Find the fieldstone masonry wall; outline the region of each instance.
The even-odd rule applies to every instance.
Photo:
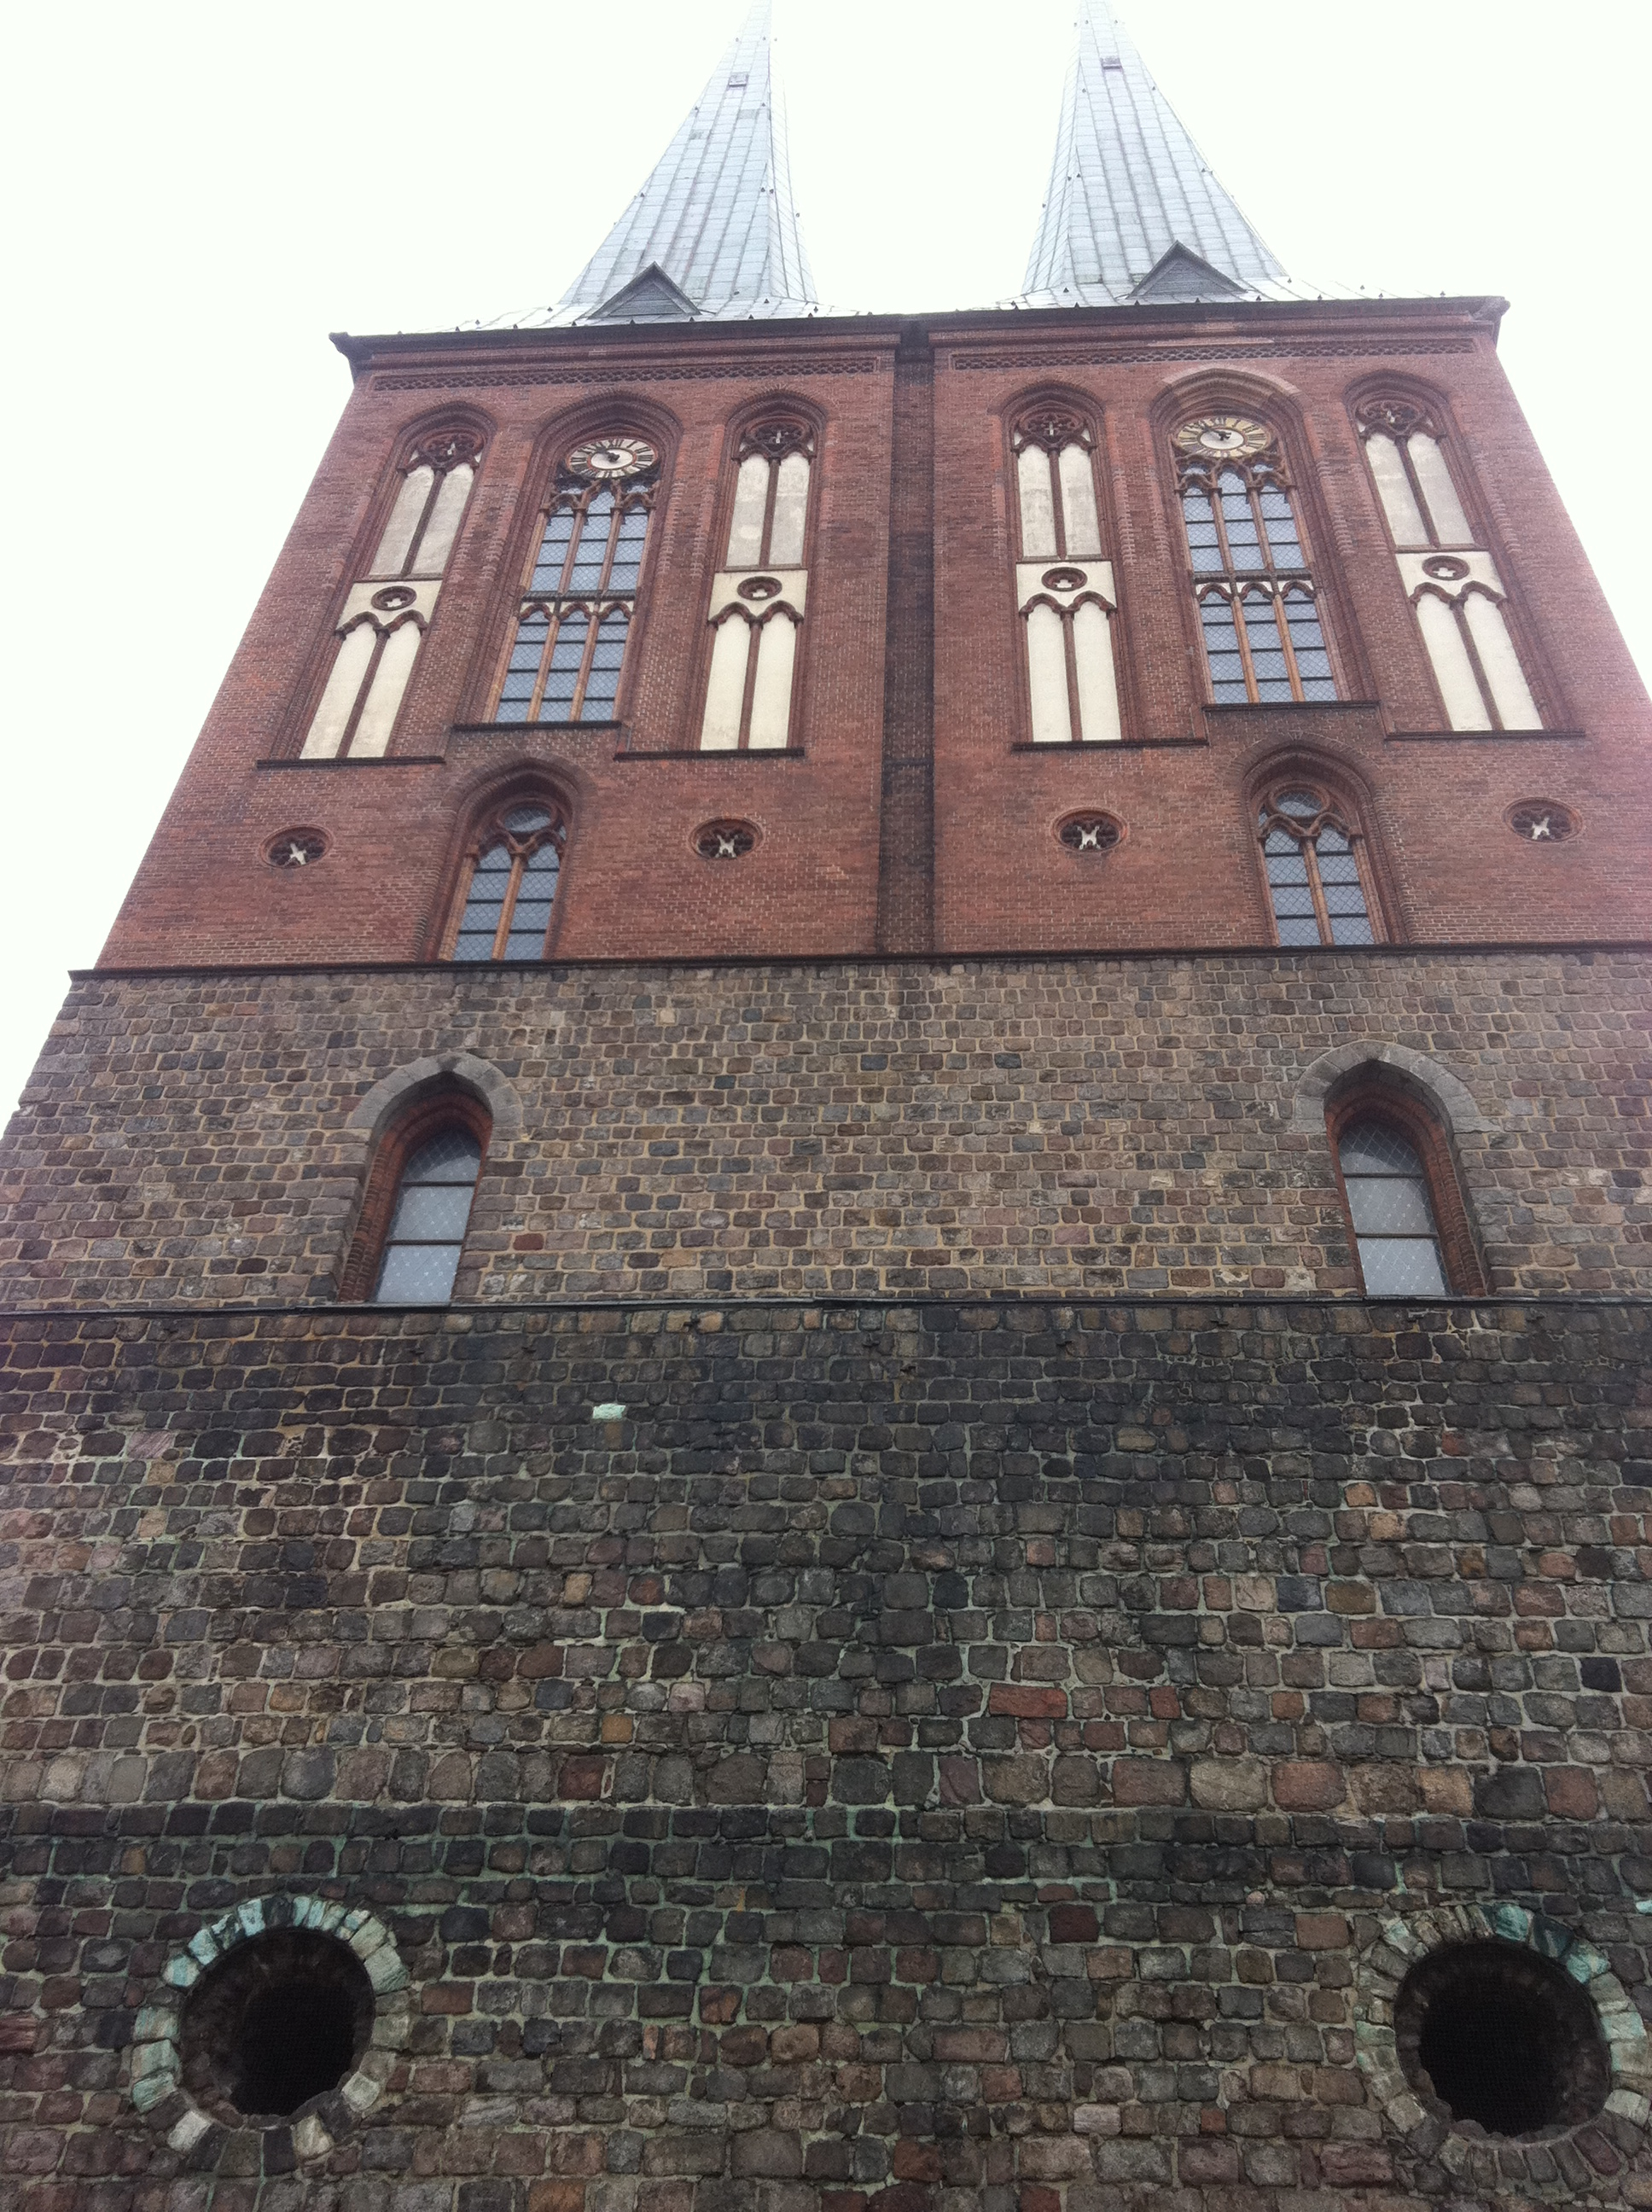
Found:
[[[327,1299],[334,1295],[373,1141],[362,1101],[398,1073],[463,1054],[491,1066],[520,1110],[496,1122],[457,1292],[461,1298],[920,1295],[974,1291],[1349,1293],[1357,1288],[1320,1103],[1327,1055],[1393,1054],[1467,1103],[1452,1131],[1459,1171],[1494,1291],[1651,1290],[1652,965],[1643,951],[1467,952],[1391,948],[1343,952],[694,966],[662,963],[91,976],[77,981],[3,1150],[9,1224],[0,1254],[16,1303]]]
[[[1415,1309],[1352,1301],[791,1305],[398,1313],[21,1315],[7,1329],[0,2172],[23,2212],[1386,2212],[1400,2204],[1652,2203],[1644,2090],[1652,1703],[1649,1306],[1560,1299]],[[131,2092],[164,2068],[167,1966],[246,1904],[279,1925],[297,1903],[387,1929],[404,1972],[369,2100],[334,2098],[296,2128],[196,2127],[180,2095]],[[1476,1931],[1574,1957],[1612,2037],[1614,2100],[1595,2120],[1536,2145],[1498,2146],[1417,2117],[1382,2052],[1381,2008],[1416,1948]]]

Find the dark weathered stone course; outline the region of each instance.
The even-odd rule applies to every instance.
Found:
[[[1585,1935],[1651,2014],[1637,1895],[1649,1888],[1652,1309],[1631,1300],[1393,1306],[1330,1300],[110,1315],[28,1314],[7,1324],[0,1601],[4,1632],[0,2101],[15,2201],[34,2212],[337,2206],[339,2212],[833,2212],[1187,2204],[1388,2207],[1461,2185],[1369,2100],[1355,2059],[1353,1964],[1388,1917],[1509,1899]],[[290,2130],[212,2130],[183,2153],[126,2096],[133,2025],[173,1950],[241,1899],[330,1896],[379,1915],[413,1975],[414,2026],[383,2101],[307,2158]],[[1638,2204],[1639,2129],[1609,2112],[1591,2136],[1527,2165],[1521,2188]]]

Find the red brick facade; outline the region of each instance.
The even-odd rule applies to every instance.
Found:
[[[1652,931],[1647,701],[1497,362],[1494,307],[1476,301],[1118,312],[525,334],[363,343],[351,403],[104,957],[115,967],[429,959],[459,890],[458,857],[475,810],[525,763],[542,766],[572,819],[553,956],[567,959],[1260,945],[1272,936],[1253,828],[1255,784],[1285,761],[1330,780],[1358,814],[1380,881],[1383,933],[1412,943],[1625,941]],[[1277,430],[1296,486],[1343,704],[1277,709],[1209,708],[1169,459],[1169,433],[1187,414],[1243,408]],[[623,426],[658,441],[665,475],[615,728],[487,728],[518,581],[551,467],[580,435]],[[1427,398],[1449,431],[1472,512],[1498,562],[1546,735],[1449,734],[1360,449],[1352,408],[1380,380]],[[1015,548],[1007,418],[1033,396],[1064,393],[1096,423],[1108,550],[1117,577],[1124,744],[1029,749],[1026,678],[1011,581]],[[709,652],[707,601],[729,508],[732,428],[757,404],[792,398],[819,419],[808,606],[788,753],[717,757],[695,751]],[[396,460],[413,429],[456,415],[489,434],[477,489],[386,759],[300,763],[295,758],[331,653],[331,622],[382,526]],[[1531,850],[1506,829],[1505,811],[1533,796],[1565,804],[1583,827],[1564,847]],[[1109,811],[1127,835],[1104,860],[1062,848],[1056,826],[1084,806]],[[738,864],[710,866],[692,849],[695,827],[713,817],[750,821],[761,842]],[[325,860],[302,873],[267,866],[267,842],[297,826],[326,835]]]

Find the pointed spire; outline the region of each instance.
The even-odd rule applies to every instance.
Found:
[[[771,83],[770,0],[757,1],[661,160],[601,246],[544,321],[558,324],[799,316],[814,309],[816,296],[793,204],[783,107]]]
[[[1020,305],[1048,307],[1297,296],[1283,268],[1216,178],[1112,14],[1108,0],[1081,0],[1078,50],[1068,76],[1049,190],[1027,270]]]

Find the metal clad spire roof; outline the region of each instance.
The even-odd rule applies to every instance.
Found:
[[[1297,296],[1282,267],[1214,175],[1103,0],[1081,0],[1078,50],[1067,80],[1049,190],[1027,270],[1022,302],[1030,306],[1106,306],[1140,299]]]
[[[556,308],[531,320],[561,324],[586,319],[623,321],[686,319],[685,301],[697,318],[729,319],[805,315],[817,304],[793,203],[783,108],[771,82],[770,0],[758,0],[656,168]]]

